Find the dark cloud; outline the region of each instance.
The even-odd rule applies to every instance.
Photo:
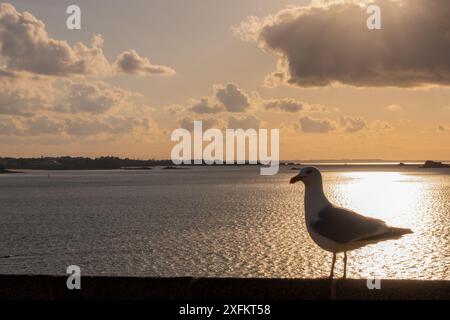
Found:
[[[367,15],[365,7],[349,1],[320,6],[297,7],[284,10],[273,16],[258,21],[253,17],[241,24],[240,35],[244,38],[256,38],[264,49],[280,54],[279,69],[269,77],[268,83],[285,82],[302,87],[317,86],[326,86],[336,82],[357,86],[396,86],[403,87],[416,86],[429,83],[433,84],[450,85],[450,0],[380,0],[375,2],[380,6],[382,17],[382,30],[369,30],[366,26]]]
[[[264,106],[266,110],[273,110],[289,112],[297,112],[303,109],[303,107],[302,103],[293,99],[276,99],[274,100],[270,100],[266,102],[264,102]]]
[[[296,123],[296,128],[306,133],[325,133],[336,130],[336,128],[332,121],[325,119],[326,120],[316,119],[312,118],[308,116],[304,116],[299,119],[299,123],[297,125]]]
[[[195,113],[202,114],[211,114],[218,113],[222,111],[222,108],[220,107],[216,104],[211,105],[211,101],[207,98],[202,98],[194,103],[192,106],[191,111]]]
[[[229,112],[244,112],[250,104],[249,97],[236,85],[231,83],[224,86],[215,86],[215,96],[217,100],[221,102]]]
[[[129,74],[148,75],[172,75],[176,72],[171,68],[167,66],[159,65],[155,65],[151,63],[148,59],[140,56],[136,51],[131,49],[131,50],[124,52],[120,55],[118,57],[116,61],[116,65],[119,71],[125,73]]]

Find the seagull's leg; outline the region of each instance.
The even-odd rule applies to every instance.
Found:
[[[331,272],[329,278],[332,279],[333,279],[334,272],[334,268],[336,260],[336,253],[333,253],[333,257],[332,261]]]
[[[347,251],[344,251],[344,272],[343,279],[346,279],[347,263]]]

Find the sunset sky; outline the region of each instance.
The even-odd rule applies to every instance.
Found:
[[[173,129],[191,126],[192,120],[203,120],[205,126],[220,128],[280,128],[280,154],[282,159],[423,159],[450,160],[450,2],[446,0],[377,1],[382,11],[382,30],[368,30],[366,26],[367,13],[363,1],[257,0],[132,0],[61,1],[51,0],[23,0],[2,3],[0,9],[0,156],[90,156],[113,155],[124,157],[168,159],[173,145],[169,138]],[[68,30],[66,9],[69,4],[79,4],[82,14],[82,30]]]

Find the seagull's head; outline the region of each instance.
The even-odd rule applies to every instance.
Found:
[[[299,174],[290,179],[290,183],[293,184],[299,181],[302,181],[305,185],[309,185],[321,181],[321,174],[319,170],[317,168],[313,167],[305,167],[300,170]]]

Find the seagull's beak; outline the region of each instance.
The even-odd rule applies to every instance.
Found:
[[[297,182],[302,180],[303,176],[299,174],[300,175],[295,176],[290,179],[290,184],[293,184]]]

